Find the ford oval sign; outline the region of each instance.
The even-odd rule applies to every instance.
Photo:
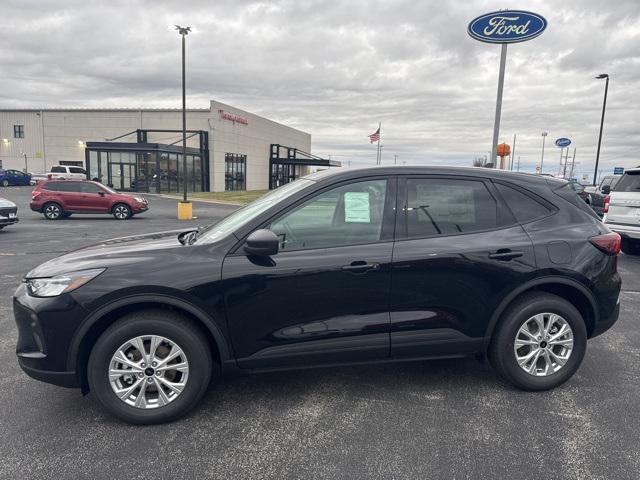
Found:
[[[563,138],[559,138],[555,141],[555,145],[558,147],[563,148],[567,147],[571,144],[571,140],[568,138],[561,137]]]
[[[475,39],[481,41],[491,43],[514,43],[529,40],[538,36],[547,28],[547,22],[545,18],[537,14],[531,12],[516,10],[503,10],[482,15],[471,21],[468,27],[468,34]]]

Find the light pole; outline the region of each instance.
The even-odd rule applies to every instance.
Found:
[[[542,149],[541,159],[540,168],[540,174],[544,173],[543,172],[543,165],[544,157],[545,143],[548,132],[543,131],[541,134],[543,138]]]
[[[604,97],[602,111],[600,129],[597,150],[595,166],[593,182],[594,187],[597,183],[597,177],[602,136],[603,130],[603,126],[605,114],[606,104],[608,90],[609,78],[609,74],[601,74],[595,77],[597,79],[606,79]]]
[[[187,189],[188,183],[187,172],[186,149],[186,92],[185,69],[185,41],[186,35],[191,31],[190,27],[182,27],[178,25],[175,25],[176,29],[182,37],[182,126],[183,133],[182,138],[183,170],[183,195],[182,208],[179,204],[179,211],[178,215],[179,219],[191,219],[191,212],[190,205],[187,200]]]

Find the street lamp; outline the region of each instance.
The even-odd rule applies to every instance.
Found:
[[[548,132],[543,131],[541,134],[543,139],[542,148],[541,158],[540,169],[540,174],[544,173],[543,172],[543,165],[544,157],[545,143]]]
[[[603,103],[599,136],[597,150],[595,166],[593,182],[593,186],[595,186],[597,182],[597,178],[599,159],[603,129],[603,126],[605,113],[607,96],[609,80],[609,74],[601,74],[595,77],[597,79],[606,79]]]
[[[176,29],[182,37],[182,125],[183,134],[182,136],[183,172],[183,200],[178,206],[178,219],[191,219],[192,215],[191,206],[187,199],[187,189],[188,185],[187,172],[186,149],[186,93],[185,70],[185,38],[192,29],[189,27],[182,27],[178,25],[175,25]]]

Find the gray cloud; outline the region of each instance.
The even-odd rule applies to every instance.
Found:
[[[490,149],[497,79],[499,47],[475,42],[465,32],[472,17],[504,6],[496,1],[303,1],[197,1],[91,2],[70,0],[53,2],[5,0],[0,25],[0,59],[3,71],[0,105],[4,107],[127,106],[179,106],[179,36],[169,27],[175,23],[192,25],[194,32],[188,39],[188,105],[207,106],[211,97],[312,132],[315,152],[358,164],[374,163],[375,150],[366,140],[380,120],[383,124],[383,160],[391,163],[395,154],[406,163],[445,163],[466,165]],[[571,136],[577,149],[578,172],[592,172],[604,84],[593,75],[606,71],[611,77],[602,153],[603,168],[640,165],[640,8],[635,0],[610,2],[570,0],[561,3],[550,1],[526,1],[516,7],[537,11],[549,20],[548,30],[537,39],[509,46],[500,140],[510,141],[517,132],[516,153],[524,170],[532,171],[540,158],[541,130],[549,131],[546,165],[551,173],[560,153],[550,142],[560,136]]]

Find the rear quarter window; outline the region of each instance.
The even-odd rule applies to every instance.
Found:
[[[528,194],[518,188],[499,183],[495,183],[496,187],[500,193],[504,201],[519,223],[524,223],[549,215],[552,210]]]
[[[619,192],[633,192],[640,193],[640,171],[635,172],[626,172],[615,186],[614,191]]]
[[[66,171],[65,167],[55,166],[51,168],[51,172],[54,173],[66,173]]]

